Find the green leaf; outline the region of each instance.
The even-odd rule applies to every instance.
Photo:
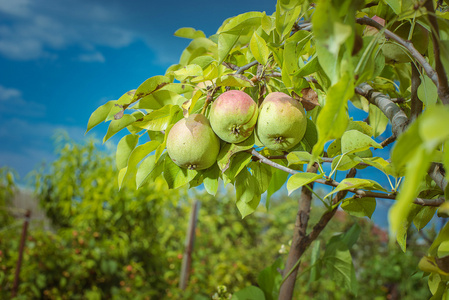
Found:
[[[413,222],[415,226],[418,230],[420,230],[426,226],[434,216],[437,209],[437,207],[425,206],[418,212],[418,213],[413,220]]]
[[[295,6],[288,10],[283,11],[279,5],[279,1],[276,10],[276,29],[278,33],[281,38],[290,33],[294,23],[300,15],[301,11],[301,6]]]
[[[265,40],[256,33],[258,32],[255,31],[250,41],[250,50],[253,55],[258,62],[263,65],[266,65],[270,52],[269,48],[268,48]]]
[[[219,169],[217,164],[214,164],[213,166],[203,171],[203,181],[205,189],[208,193],[215,196],[217,192],[218,188],[218,182],[220,173],[220,169]]]
[[[243,169],[237,176],[235,181],[236,197],[236,204],[239,211],[243,218],[252,213],[256,210],[260,202],[261,194],[259,190],[257,181],[250,173],[247,169]]]
[[[357,130],[351,130],[344,132],[341,138],[341,143],[342,153],[349,154],[366,150],[371,147],[378,148],[382,148],[382,146],[373,140],[368,136],[364,134]]]
[[[270,183],[267,190],[266,207],[268,210],[270,201],[271,196],[281,188],[285,183],[286,182],[289,175],[288,173],[280,170],[279,169],[275,169],[272,173],[272,175]]]
[[[260,272],[257,279],[257,284],[263,291],[267,300],[276,300],[277,298],[280,283],[282,280],[282,276],[278,270],[283,268],[283,261],[282,257],[278,257],[274,263],[271,266],[267,267]]]
[[[123,137],[119,142],[117,146],[116,155],[116,165],[118,170],[119,170],[126,167],[128,163],[128,159],[132,151],[133,151],[137,144],[139,139],[139,136],[134,134],[130,134]]]
[[[334,170],[346,171],[358,165],[362,160],[363,159],[361,159],[355,155],[341,155],[336,157],[335,157],[331,165],[331,169]]]
[[[231,157],[235,154],[239,152],[244,151],[251,149],[254,145],[254,134],[252,134],[249,138],[242,142],[237,144],[231,144],[227,143],[222,146],[218,155],[217,162],[219,167],[222,172],[225,172],[228,168],[230,163]]]
[[[137,89],[131,102],[132,103],[160,89],[166,85],[171,83],[170,79],[168,77],[159,75],[150,78],[143,82]]]
[[[216,33],[229,33],[245,35],[256,30],[261,24],[261,20],[265,13],[259,12],[247,12],[231,18],[225,21],[223,25],[219,29]]]
[[[373,134],[375,138],[381,135],[385,130],[388,124],[388,119],[382,111],[376,106],[370,103],[369,108],[369,120],[370,124],[374,130],[374,134]]]
[[[144,159],[137,169],[136,180],[137,189],[150,182],[154,182],[158,176],[163,172],[165,163],[165,157],[168,155],[165,152],[160,158],[160,159],[156,161],[156,155],[151,155]]]
[[[232,300],[265,300],[265,297],[263,292],[260,288],[253,286],[249,286],[247,287],[242,289],[234,293],[231,299]]]
[[[119,180],[119,189],[127,181],[131,181],[133,185],[136,183],[137,165],[148,155],[152,152],[158,147],[160,143],[156,141],[151,141],[139,146],[134,149],[129,156],[127,163],[126,172],[123,174],[121,174],[121,180]]]
[[[194,64],[190,64],[180,69],[173,72],[175,76],[176,79],[180,81],[184,81],[186,78],[191,77],[203,76],[203,70],[201,66]]]
[[[428,254],[431,256],[435,256],[435,258],[438,254],[438,249],[440,245],[444,242],[449,240],[449,222],[445,224],[445,225],[440,231],[437,236],[432,243],[433,244],[429,247]]]
[[[167,105],[176,105],[180,106],[188,100],[176,92],[170,90],[162,89],[157,91],[156,91],[151,94],[146,96],[140,100],[138,104],[137,104],[132,108],[145,109],[154,110],[162,108]]]
[[[170,189],[175,189],[180,187],[190,182],[196,176],[198,172],[197,170],[193,170],[182,168],[178,166],[168,157],[165,160],[164,173],[164,177]]]
[[[213,62],[216,60],[212,57],[210,56],[200,56],[198,57],[197,57],[191,61],[191,64],[196,65],[198,65],[204,70]]]
[[[314,145],[313,152],[314,156],[320,156],[324,148],[324,144],[330,139],[335,138],[340,138],[345,131],[348,123],[347,106],[347,100],[351,98],[354,93],[353,81],[349,79],[349,74],[346,72],[339,82],[329,88],[327,93],[326,102],[319,115],[316,123],[318,132],[318,142]]]
[[[295,174],[290,177],[287,183],[287,188],[289,196],[293,191],[294,191],[299,188],[314,181],[323,177],[323,174],[318,174],[305,172],[301,172]]]
[[[331,195],[338,192],[343,190],[356,189],[360,189],[377,190],[386,192],[386,191],[383,187],[373,180],[356,178],[344,178],[334,190],[327,194],[324,198],[326,198]]]
[[[375,210],[376,206],[376,199],[374,198],[368,197],[365,197],[361,198],[352,198],[346,199],[342,202],[341,207],[344,210],[349,214],[358,217],[363,217],[368,216],[366,217],[371,218],[372,215]]]
[[[349,249],[348,244],[350,240],[353,240],[353,238],[349,239],[343,235],[339,235],[331,238],[326,246],[326,250],[323,259],[325,265],[329,274],[334,281],[338,285],[344,286],[354,294],[357,294],[358,287],[358,283],[355,274],[355,269],[352,262],[352,258]]]
[[[183,38],[192,39],[203,37],[204,38],[206,37],[203,31],[199,30],[195,30],[194,28],[188,27],[182,27],[184,28],[179,28],[174,34],[175,36]]]
[[[133,115],[125,114],[123,117],[117,120],[113,120],[111,121],[106,134],[103,139],[103,143],[105,142],[118,132],[126,127],[132,123],[136,121],[136,119]]]
[[[143,129],[154,131],[159,131],[166,130],[169,125],[175,123],[182,118],[182,110],[179,106],[167,105],[159,109],[154,111],[144,116],[142,120],[134,123],[133,125],[139,127]]]
[[[240,36],[240,34],[223,33],[221,33],[218,38],[218,63],[221,64],[225,59],[228,55],[238,40]]]
[[[217,79],[216,84],[216,86],[221,86],[240,87],[254,87],[254,83],[246,77],[244,75],[238,74],[229,74],[221,77]]]
[[[251,162],[249,166],[251,167],[252,173],[256,180],[258,184],[259,190],[261,194],[265,192],[267,190],[271,180],[272,171],[271,173],[271,167],[265,164],[258,162]]]
[[[112,100],[97,108],[91,115],[88,122],[86,133],[99,124],[104,121],[105,121],[109,113],[114,106],[117,102],[116,100]]]
[[[229,167],[223,174],[225,177],[223,178],[225,183],[225,185],[231,181],[235,181],[234,180],[236,177],[242,170],[246,169],[247,165],[251,162],[252,156],[250,153],[245,152],[241,152],[236,154],[232,157],[230,162]]]

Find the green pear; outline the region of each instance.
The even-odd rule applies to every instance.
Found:
[[[410,54],[407,49],[402,46],[391,40],[382,46],[382,51],[385,57],[386,63],[403,63],[411,61]],[[412,36],[411,41],[418,52],[423,54],[427,51],[429,40],[428,32],[425,28],[418,24],[415,24],[414,30]],[[402,38],[406,40],[408,39],[409,33],[412,25],[408,22],[402,23],[394,23],[390,30]]]
[[[236,90],[231,90],[223,93],[213,102],[210,112],[210,121],[213,131],[224,141],[231,143],[240,143],[249,137],[252,133],[256,124],[258,115],[258,107],[256,103],[249,95],[242,91]]]
[[[211,167],[217,159],[220,147],[220,141],[213,131],[207,118],[201,114],[194,114],[186,118],[180,120],[172,127],[168,135],[166,143],[168,154],[174,163],[183,168],[186,168],[194,170],[201,170]]]
[[[283,92],[273,92],[267,96],[260,107],[258,120],[255,131],[257,137],[263,145],[269,149],[284,151],[293,147],[301,141],[305,133],[307,125],[307,120],[304,109],[301,103]]]

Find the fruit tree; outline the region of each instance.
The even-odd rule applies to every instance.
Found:
[[[176,36],[192,40],[176,64],[168,68],[165,74],[147,79],[136,89],[127,92],[117,100],[107,102],[92,113],[87,130],[105,121],[110,122],[104,142],[123,129],[128,131],[117,145],[116,157],[119,185],[141,187],[161,176],[172,189],[187,185],[191,188],[201,187],[214,196],[220,183],[233,186],[236,194],[236,205],[242,217],[250,218],[263,199],[268,209],[271,195],[286,185],[289,194],[299,189],[298,211],[288,257],[280,273],[276,269],[271,279],[242,292],[267,298],[291,299],[302,256],[339,209],[359,217],[372,217],[378,199],[388,199],[392,204],[389,214],[390,243],[406,252],[407,232],[412,225],[419,230],[436,219],[449,217],[449,193],[446,170],[449,166],[449,89],[447,74],[449,67],[449,1],[418,0],[335,0],[331,1],[277,0],[275,13],[248,12],[225,20],[215,34],[208,37],[200,30],[182,28],[175,32]],[[438,233],[417,267],[428,280],[429,288],[435,299],[448,294],[449,264],[449,225],[445,224]],[[334,281],[357,292],[356,273],[349,251],[355,240],[350,231],[330,239],[324,255]],[[327,209],[316,224],[308,224],[313,194]],[[329,188],[324,198],[313,191],[318,184]]]

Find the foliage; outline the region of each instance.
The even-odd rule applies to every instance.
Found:
[[[10,225],[12,223],[13,219],[11,215],[8,210],[10,208],[12,199],[14,194],[16,190],[16,186],[14,178],[14,172],[5,166],[0,169],[0,228]]]
[[[270,16],[263,12],[248,12],[225,20],[214,36],[206,37],[203,32],[185,28],[177,31],[175,35],[192,40],[177,64],[170,67],[164,75],[149,78],[138,87],[98,108],[88,122],[88,130],[104,121],[111,121],[104,142],[126,127],[129,133],[117,145],[117,162],[120,186],[142,186],[158,177],[163,178],[170,187],[197,186],[203,183],[207,192],[215,195],[219,181],[233,185],[236,193],[236,205],[243,218],[255,212],[261,200],[261,195],[267,191],[268,198],[286,182],[289,193],[312,182],[330,185],[336,189],[320,199],[331,212],[337,205],[356,216],[371,216],[376,206],[376,199],[381,198],[396,200],[389,214],[391,241],[397,241],[402,250],[406,251],[408,230],[412,223],[421,230],[432,218],[448,216],[447,178],[449,134],[449,85],[447,81],[449,21],[446,2],[429,0],[423,1],[364,1],[354,0],[313,2],[278,0],[275,13]],[[167,136],[174,123],[190,114],[201,113],[209,117],[210,103],[229,88],[244,91],[260,104],[268,93],[280,91],[296,98],[306,106],[308,122],[304,139],[288,153],[269,150],[253,136],[239,144],[222,143],[216,165],[204,170],[183,169],[174,164],[164,150]],[[437,236],[418,266],[429,275],[430,290],[437,298],[447,293],[449,224]],[[340,263],[343,254],[346,262],[333,272],[336,280],[356,291],[354,265],[347,262],[350,246],[347,242],[348,236],[342,235],[327,249],[327,264]],[[391,185],[383,186],[371,178],[347,178],[339,182],[335,180],[337,174],[354,168],[376,170],[384,174]],[[388,123],[394,135],[387,141],[396,141],[388,158],[373,157],[373,149],[383,147],[380,137],[385,131]],[[410,59],[411,63],[384,55],[391,43],[401,48]],[[409,41],[416,27],[425,30],[432,43],[421,45]],[[410,30],[406,39],[391,33],[399,23]],[[301,172],[305,164],[318,166],[318,175]],[[353,117],[361,114],[368,117],[363,121],[354,121]],[[300,257],[305,252],[297,253],[294,246],[291,254]],[[294,243],[310,242],[300,236]],[[299,213],[309,215],[305,205]],[[429,206],[440,207],[438,215]],[[322,165],[332,163],[329,171]],[[349,101],[357,108],[349,110]],[[294,175],[281,174],[279,170]]]

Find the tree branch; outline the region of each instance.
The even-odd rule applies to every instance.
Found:
[[[380,24],[374,20],[365,16],[366,17],[358,18],[357,17],[356,22],[360,24],[369,26],[374,27],[380,31],[384,30],[384,34],[385,36],[394,40],[398,43],[406,48],[410,53],[419,63],[424,69],[427,74],[437,87],[439,86],[438,78],[438,74],[421,54],[416,50],[411,42],[403,39],[391,31],[385,28]]]
[[[312,199],[312,195],[313,183],[309,183],[308,188],[305,185],[302,189],[299,204],[299,209],[296,217],[295,228],[293,235],[292,243],[284,270],[284,279],[283,283],[280,288],[279,297],[280,300],[288,299],[292,299],[295,284],[299,265],[297,263],[309,244],[306,232],[310,214],[310,210]],[[315,163],[308,168],[307,172],[316,173],[318,168]],[[289,278],[285,278],[286,275]]]
[[[377,192],[367,191],[359,189],[352,188],[346,190],[355,194],[357,198],[367,197],[388,199],[395,200],[396,198],[396,194],[390,194]],[[251,154],[261,161],[260,162],[268,165],[288,173],[294,175],[300,172],[281,165],[275,162],[270,160],[262,155],[254,149],[252,149]],[[441,205],[443,201],[440,199],[428,199],[418,198],[414,200],[415,204],[427,206],[437,206]],[[314,182],[334,187],[337,187],[340,183],[336,181],[331,179],[327,180],[322,179],[318,179],[314,181]]]
[[[418,89],[421,83],[421,81],[419,71],[417,67],[414,62],[410,62],[412,71],[411,76],[411,111],[410,115],[411,117],[411,121],[415,120],[421,113],[423,109],[423,105],[422,101],[418,98]]]
[[[372,87],[365,83],[363,83],[355,88],[355,92],[364,97],[371,103],[375,105],[387,116],[390,121],[392,125],[392,130],[394,135],[398,137],[406,128],[408,123],[408,119],[404,112],[394,103],[393,103],[389,97],[385,95],[375,91]],[[440,168],[438,164],[433,163],[428,171],[429,176],[434,180],[441,190],[445,191],[447,186],[447,182],[442,173]]]
[[[435,70],[437,74],[438,79],[437,87],[438,95],[442,101],[444,105],[449,105],[449,87],[447,75],[441,60],[440,51],[440,46],[439,44],[440,40],[439,31],[439,27],[436,16],[435,11],[432,0],[426,0],[424,3],[424,7],[427,9],[429,22],[431,26],[431,34],[434,53],[435,61]]]

